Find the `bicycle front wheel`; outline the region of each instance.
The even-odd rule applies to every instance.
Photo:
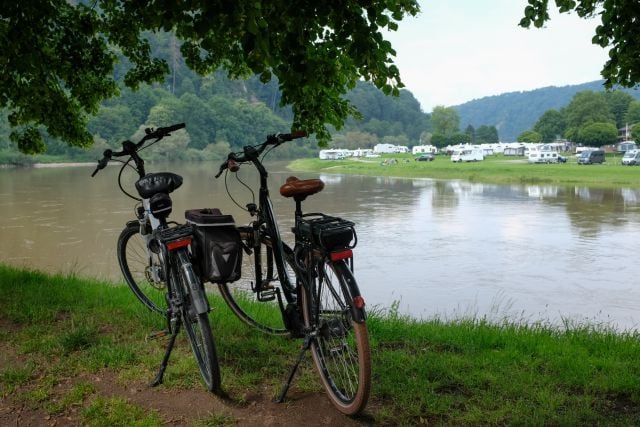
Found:
[[[261,276],[263,280],[271,274],[273,280],[268,283],[266,291],[262,293],[260,297],[271,300],[259,301],[256,289],[256,276],[255,254],[245,257],[243,261],[243,275],[237,282],[219,285],[220,293],[231,310],[241,321],[263,332],[276,335],[284,335],[288,333],[284,323],[283,316],[277,296],[279,293],[284,305],[287,303],[282,284],[278,277],[277,269],[273,260],[270,245],[262,243],[260,247],[261,253]],[[285,264],[290,283],[295,284],[295,275],[292,265],[292,250],[285,246]]]
[[[160,260],[158,255],[148,250],[146,241],[140,233],[139,225],[125,227],[119,236],[117,244],[117,254],[120,267],[128,286],[141,303],[151,311],[161,314],[166,313],[166,302],[165,298],[166,284],[162,277],[163,273]]]
[[[212,392],[216,392],[220,390],[221,380],[216,349],[212,332],[209,320],[208,313],[199,313],[196,309],[197,305],[196,300],[206,301],[206,296],[203,288],[201,284],[196,282],[192,283],[196,276],[193,272],[191,264],[183,260],[179,260],[178,270],[180,273],[180,279],[182,287],[183,302],[182,309],[182,319],[186,331],[197,363],[202,377],[208,390]]]
[[[348,415],[358,414],[365,407],[369,396],[371,380],[371,363],[369,339],[365,321],[356,322],[351,313],[352,298],[348,295],[349,283],[355,283],[352,273],[347,265],[342,261],[337,263],[323,262],[317,266],[309,287],[303,293],[303,314],[305,326],[312,329],[316,334],[311,346],[312,357],[331,401],[340,411]]]

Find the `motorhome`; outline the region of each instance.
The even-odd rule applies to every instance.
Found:
[[[619,143],[618,143],[616,147],[616,151],[620,153],[625,153],[629,151],[635,151],[637,150],[637,146],[635,142],[633,141],[623,141]]]
[[[324,160],[338,160],[343,159],[350,156],[349,150],[341,149],[329,149],[325,150],[321,150],[319,153],[319,159]]]
[[[533,149],[533,148],[529,150],[528,159],[528,163],[558,163],[559,159],[559,156],[557,151],[551,149],[546,146],[543,146],[538,149]]]
[[[480,148],[460,148],[454,150],[451,156],[451,162],[461,162],[480,161],[484,160],[483,150]]]
[[[430,154],[435,154],[438,152],[437,147],[436,147],[432,145],[421,145],[417,146],[412,147],[412,153],[413,155],[425,153]]]

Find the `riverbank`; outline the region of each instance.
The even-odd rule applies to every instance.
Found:
[[[270,402],[281,386],[299,348],[300,341],[262,335],[238,322],[220,300],[212,295],[212,323],[221,364],[225,399],[205,393],[185,339],[181,337],[165,375],[165,385],[151,389],[146,384],[153,375],[163,354],[164,342],[145,342],[146,334],[162,327],[162,320],[144,310],[123,285],[22,270],[0,265],[0,396],[0,425],[123,424],[161,425],[167,423],[186,425],[263,425],[268,421],[286,425],[377,425],[462,424],[633,425],[640,417],[640,338],[637,334],[620,333],[584,326],[561,330],[538,325],[492,325],[477,319],[444,322],[439,320],[419,321],[406,319],[393,312],[371,313],[368,323],[371,337],[373,364],[372,397],[364,415],[355,419],[343,417],[332,408],[324,395],[309,357],[305,359],[286,404],[280,405]]]
[[[458,179],[474,182],[481,182],[501,184],[529,184],[570,185],[596,187],[628,187],[635,188],[640,187],[640,167],[620,165],[620,157],[611,155],[603,165],[578,165],[572,157],[566,164],[528,164],[526,159],[509,157],[501,155],[489,156],[484,161],[465,163],[451,163],[449,156],[439,155],[432,161],[415,161],[413,155],[396,155],[384,155],[380,158],[368,159],[325,160],[315,159],[301,159],[293,161],[288,167],[293,171],[402,177],[409,178]]]

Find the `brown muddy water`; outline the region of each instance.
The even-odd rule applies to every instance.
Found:
[[[640,321],[640,260],[640,190],[550,186],[509,186],[451,181],[322,175],[326,189],[305,203],[305,209],[338,215],[356,221],[359,241],[355,253],[356,276],[369,307],[384,311],[397,307],[398,312],[424,318],[439,316],[446,319],[472,317],[532,323],[540,321],[562,326],[563,322],[605,323],[621,329],[637,329]],[[133,202],[119,192],[116,179],[119,167],[110,167],[90,179],[91,167],[35,169],[0,169],[0,262],[46,270],[116,280],[121,278],[115,255],[116,239],[127,220],[133,219]],[[213,180],[215,163],[149,165],[149,171],[170,170],[184,176],[184,185],[174,193],[174,220],[181,220],[183,210],[190,208],[217,207],[234,215],[237,224],[247,223],[250,217],[233,203],[226,194],[224,179]],[[283,231],[292,226],[293,202],[278,195],[277,188],[289,174],[283,162],[271,165],[272,195]],[[230,178],[227,185],[241,206],[252,200],[250,192]],[[240,172],[250,182],[255,182],[248,166]],[[133,183],[133,174],[126,173],[126,182]],[[313,174],[295,174],[303,179]]]

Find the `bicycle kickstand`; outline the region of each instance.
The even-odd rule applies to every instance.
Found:
[[[160,367],[158,373],[154,379],[150,384],[151,387],[155,387],[163,383],[163,376],[166,369],[171,352],[175,343],[176,338],[179,332],[182,320],[178,319],[172,332]]]
[[[297,371],[298,367],[302,360],[306,351],[311,347],[311,344],[315,337],[314,333],[310,333],[305,336],[305,339],[300,352],[297,359],[290,372],[288,379],[278,397],[274,399],[274,403],[283,403],[286,394],[295,375]]]

